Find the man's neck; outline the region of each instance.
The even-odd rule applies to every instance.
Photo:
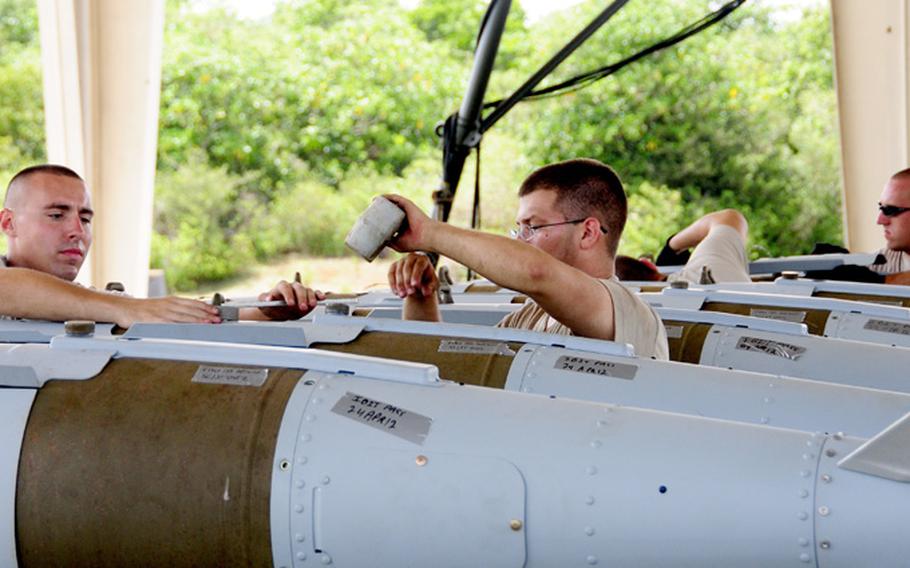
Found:
[[[594,278],[603,279],[613,278],[615,261],[613,256],[609,255],[598,255],[594,256],[581,257],[577,259],[573,266]]]

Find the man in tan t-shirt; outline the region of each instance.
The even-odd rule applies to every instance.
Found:
[[[499,285],[528,295],[531,299],[518,311],[505,318],[499,325],[547,332],[570,334],[631,344],[639,356],[667,359],[668,351],[664,328],[654,311],[618,282],[613,275],[615,254],[627,216],[626,197],[620,179],[608,166],[594,160],[576,159],[549,165],[534,171],[519,188],[518,228],[513,232],[514,239],[456,227],[430,219],[413,203],[399,196],[386,196],[405,211],[408,225],[391,244],[399,252],[418,251],[433,252],[449,257]],[[436,296],[438,282],[433,267],[425,255],[412,252],[389,268],[390,289],[404,299],[404,319],[439,321],[440,317]]]
[[[662,275],[656,265],[644,258],[639,259],[623,256],[617,258],[616,271],[619,278],[624,281],[636,280],[645,281],[683,281],[694,284],[700,284],[751,281],[745,249],[748,236],[748,223],[744,216],[736,209],[726,209],[706,214],[669,238],[657,261],[659,265],[685,264],[681,270],[668,276]],[[703,275],[707,275],[711,281],[701,282]],[[688,250],[693,247],[694,251],[689,255]]]
[[[0,229],[7,237],[8,253],[0,258],[0,318],[21,318],[54,320],[81,319],[110,322],[126,327],[135,322],[167,322],[216,323],[221,321],[216,308],[198,300],[173,296],[161,298],[139,298],[96,291],[73,283],[92,244],[92,225],[94,212],[86,183],[76,172],[62,165],[42,164],[23,169],[10,180],[0,214]],[[241,319],[287,319],[301,316],[314,308],[321,294],[299,284],[282,281],[261,296],[262,300],[285,299],[287,307],[241,310]]]

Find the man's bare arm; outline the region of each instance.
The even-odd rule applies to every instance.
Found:
[[[668,244],[673,251],[680,251],[695,247],[705,239],[713,227],[723,225],[731,227],[738,231],[745,242],[748,237],[748,223],[744,216],[738,211],[734,209],[726,209],[705,215],[669,239]]]
[[[406,211],[408,226],[392,244],[398,250],[420,250],[442,254],[470,268],[499,285],[526,294],[536,301],[549,315],[568,327],[577,335],[610,340],[615,339],[615,326],[612,297],[598,280],[579,270],[526,243],[500,236],[461,228],[431,220],[411,202],[397,196],[387,196]],[[611,317],[592,318],[591,313],[607,314]]]
[[[13,317],[59,321],[77,319],[110,322],[126,327],[137,321],[160,322],[215,323],[220,321],[215,308],[197,300],[173,297],[148,299],[140,299],[101,292],[82,287],[41,272],[23,268],[0,268],[0,314]]]

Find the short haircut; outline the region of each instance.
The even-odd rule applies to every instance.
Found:
[[[13,186],[24,181],[34,175],[41,174],[56,175],[78,179],[84,183],[83,178],[73,170],[65,166],[54,164],[40,164],[24,168],[14,175],[8,184],[3,205],[6,206]]]
[[[663,279],[661,274],[640,260],[624,255],[618,255],[615,260],[615,273],[618,278],[623,281],[659,281]]]
[[[556,206],[567,219],[595,217],[607,231],[605,237],[609,254],[615,256],[627,216],[627,199],[621,180],[613,169],[597,160],[581,158],[556,163],[541,167],[529,175],[519,187],[519,197],[544,189],[553,191],[557,193]]]

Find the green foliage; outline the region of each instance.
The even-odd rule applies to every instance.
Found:
[[[231,174],[222,169],[213,169],[200,162],[192,162],[174,172],[161,172],[156,180],[154,230],[151,267],[164,269],[170,288],[181,290],[192,288],[202,281],[223,279],[234,274],[254,259],[254,249],[251,237],[246,230],[256,216],[256,208],[243,190],[247,181],[244,177]]]
[[[46,154],[42,100],[42,85],[36,3],[31,0],[0,0],[0,169],[14,173],[29,163],[43,161]]]
[[[526,152],[540,164],[585,154],[615,166],[632,189],[646,181],[681,193],[688,212],[732,205],[751,213],[754,243],[772,255],[805,253],[815,240],[840,241],[839,174],[828,17],[823,8],[810,9],[800,21],[778,24],[762,6],[750,5],[722,23],[676,47],[646,59],[580,92],[524,107],[522,118],[534,113],[534,120],[512,119],[507,127],[516,138],[527,141]],[[611,33],[599,33],[580,49],[565,74],[614,62],[708,12],[710,2],[667,2],[658,4],[629,4],[608,26]],[[542,38],[560,37],[557,30],[580,28],[601,5],[588,3],[542,24],[537,30]],[[538,49],[550,48],[544,40]]]
[[[477,0],[423,0],[404,10],[398,0],[283,0],[269,19],[245,20],[231,12],[230,3],[167,0],[161,100],[153,264],[166,269],[170,285],[180,291],[241,272],[250,263],[296,250],[321,255],[346,255],[342,239],[358,214],[375,194],[393,191],[414,197],[427,208],[441,169],[435,124],[457,109],[468,77],[478,24],[487,3]],[[666,236],[706,210],[736,206],[749,217],[754,256],[804,253],[818,240],[841,241],[839,162],[828,9],[823,5],[808,6],[800,18],[781,20],[759,3],[748,3],[729,19],[680,45],[643,60],[606,79],[572,94],[516,106],[483,140],[483,228],[502,233],[514,222],[517,185],[538,164],[580,156],[599,158],[618,169],[630,194],[630,216],[621,250],[629,254],[657,252]],[[45,157],[37,12],[34,0],[0,0],[0,176]],[[543,84],[616,61],[703,16],[716,4],[710,0],[631,2]],[[508,95],[604,7],[591,0],[527,25],[519,1],[514,0],[486,99]],[[451,219],[462,226],[470,222],[474,158],[468,160]]]
[[[463,57],[473,57],[473,52],[478,38],[479,26],[490,3],[484,0],[422,0],[408,15],[413,24],[423,32],[428,40],[438,46],[447,45]],[[525,25],[526,14],[517,0],[512,2],[506,22],[505,32],[501,38],[496,60],[496,71],[500,72],[505,68],[513,66],[524,54],[528,40],[528,31]]]
[[[320,256],[338,256],[346,254],[344,238],[358,216],[376,195],[393,192],[408,196],[423,207],[429,207],[423,168],[412,168],[402,177],[381,176],[369,170],[352,172],[337,189],[313,179],[299,183],[268,202],[249,189],[249,177],[229,173],[223,168],[215,169],[205,164],[202,156],[197,153],[193,162],[174,171],[159,174],[155,194],[155,215],[151,265],[155,268],[164,268],[169,287],[177,291],[194,290],[200,283],[221,280],[242,272],[254,261],[266,259],[290,252],[300,252]]]
[[[674,191],[664,186],[654,186],[647,182],[643,182],[636,188],[629,188],[628,213],[626,228],[621,239],[620,253],[635,257],[650,253],[655,254],[661,250],[667,237],[678,229],[684,227],[688,222],[679,192]]]
[[[5,57],[10,51],[14,52],[25,47],[32,47],[38,45],[37,3],[33,0],[0,0],[0,49]]]
[[[266,195],[294,183],[305,173],[337,187],[348,170],[368,162],[376,172],[399,175],[421,149],[434,141],[433,126],[450,99],[455,101],[462,81],[439,72],[447,66],[442,56],[407,20],[396,3],[383,0],[359,3],[280,4],[272,24],[236,21],[224,16],[181,14],[182,20],[168,27],[162,98],[159,162],[164,170],[183,164],[190,149],[202,148],[212,166],[226,166],[230,172],[256,171],[256,184]]]
[[[344,242],[345,237],[359,215],[365,210],[376,195],[393,192],[403,194],[413,198],[419,203],[426,200],[426,194],[403,185],[400,178],[383,176],[368,171],[349,175],[338,190],[314,181],[303,182],[272,202],[270,214],[262,218],[257,232],[264,246],[270,253],[301,252],[316,256],[341,256],[347,252]]]

